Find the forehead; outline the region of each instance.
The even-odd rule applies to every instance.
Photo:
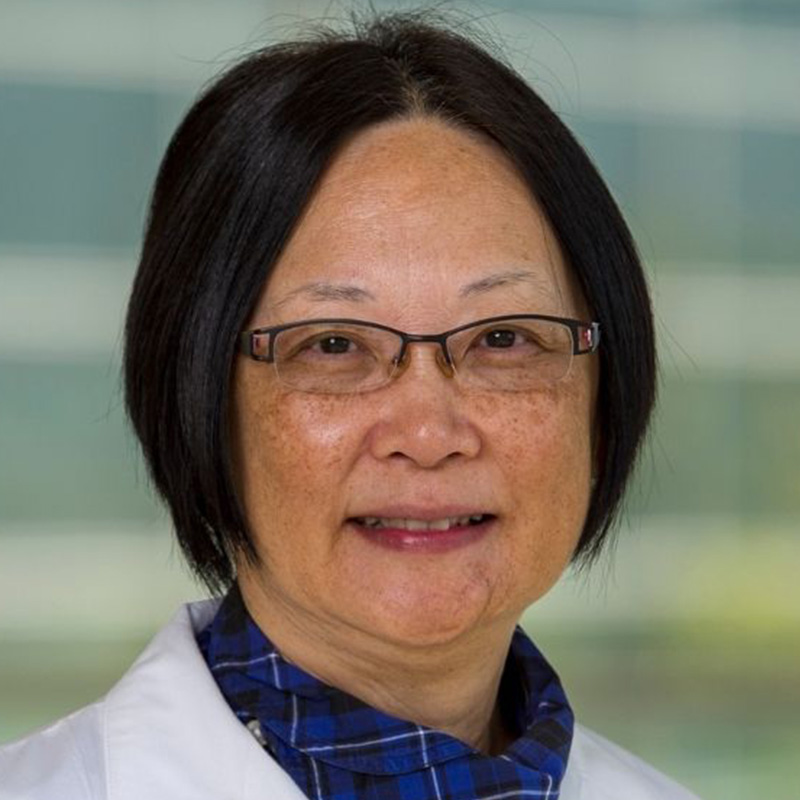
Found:
[[[532,309],[560,314],[574,307],[577,298],[554,235],[526,185],[505,154],[489,140],[431,119],[411,119],[381,124],[358,134],[343,147],[328,167],[274,269],[259,306],[262,314],[286,308],[301,314],[303,302],[325,301],[334,304],[364,301],[395,308],[399,305],[455,311],[460,303],[497,289],[521,295],[520,303],[541,305]],[[469,287],[482,287],[485,291],[469,291]]]

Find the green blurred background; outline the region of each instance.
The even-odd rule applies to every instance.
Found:
[[[610,0],[505,0],[448,6],[478,18],[504,42],[511,60],[576,131],[612,187],[636,234],[650,275],[658,319],[663,380],[660,409],[617,546],[589,577],[570,575],[525,617],[525,624],[560,671],[581,720],[639,754],[710,800],[800,798],[800,541],[800,4],[795,0]],[[171,545],[168,520],[154,501],[121,410],[119,371],[121,319],[136,259],[150,184],[170,134],[198,88],[232,58],[259,44],[289,35],[302,17],[342,16],[349,5],[285,0],[4,0],[0,5],[0,741],[9,740],[104,693],[179,602],[200,596]]]

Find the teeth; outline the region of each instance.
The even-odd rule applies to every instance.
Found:
[[[404,518],[390,518],[364,517],[358,520],[367,528],[388,528],[405,529],[411,531],[417,531],[432,530],[445,531],[454,526],[462,527],[474,523],[480,523],[484,518],[483,514],[455,517],[450,517],[429,521]]]

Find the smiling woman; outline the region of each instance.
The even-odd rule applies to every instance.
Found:
[[[417,15],[372,19],[350,35],[330,33],[261,50],[230,70],[195,104],[176,133],[161,167],[127,321],[125,372],[128,411],[188,562],[220,599],[187,605],[104,700],[0,752],[4,797],[280,797],[475,800],[532,797],[681,800],[687,791],[577,723],[555,671],[516,624],[525,609],[549,591],[571,561],[589,565],[606,540],[647,425],[655,390],[653,331],[645,280],[627,229],[603,182],[568,130],[516,74],[471,41]]]
[[[240,358],[234,370],[233,442],[242,502],[258,556],[257,565],[241,564],[237,578],[247,606],[284,655],[326,681],[400,716],[451,731],[461,739],[488,748],[487,707],[448,719],[454,689],[494,702],[511,633],[523,610],[552,586],[571,558],[588,508],[598,365],[593,357],[572,360],[571,328],[552,322],[567,335],[557,335],[549,356],[566,359],[566,376],[538,372],[532,335],[504,348],[490,347],[483,325],[468,335],[466,352],[452,371],[439,368],[449,360],[434,342],[407,347],[402,374],[387,385],[360,394],[294,391],[275,380],[266,364]],[[423,332],[468,324],[471,320],[531,311],[586,317],[586,303],[570,280],[557,246],[527,187],[495,144],[440,121],[419,116],[374,126],[350,140],[333,160],[270,275],[247,325],[278,324],[315,317],[360,317]],[[323,280],[358,290],[355,296],[310,299],[300,288]],[[320,374],[351,354],[326,354],[320,348],[298,368]],[[426,681],[407,671],[408,646],[425,659]],[[495,335],[521,333],[523,321],[501,320],[488,330]],[[397,346],[375,365],[375,374],[389,376]],[[538,379],[535,385],[517,386],[512,375],[523,369]],[[495,279],[511,266],[536,280]],[[476,386],[470,376],[482,372],[497,376]],[[483,654],[481,671],[463,653]],[[281,376],[281,348],[277,342],[276,373]],[[282,358],[291,364],[299,357],[290,349]],[[341,340],[347,330],[329,329]]]

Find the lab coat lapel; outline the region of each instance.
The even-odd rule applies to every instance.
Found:
[[[205,601],[183,607],[176,616],[157,636],[107,697],[104,732],[109,800],[253,800],[267,798],[286,800],[305,800],[304,796],[284,771],[271,759],[233,715],[219,691],[195,642],[195,635],[214,615],[218,601]]]

